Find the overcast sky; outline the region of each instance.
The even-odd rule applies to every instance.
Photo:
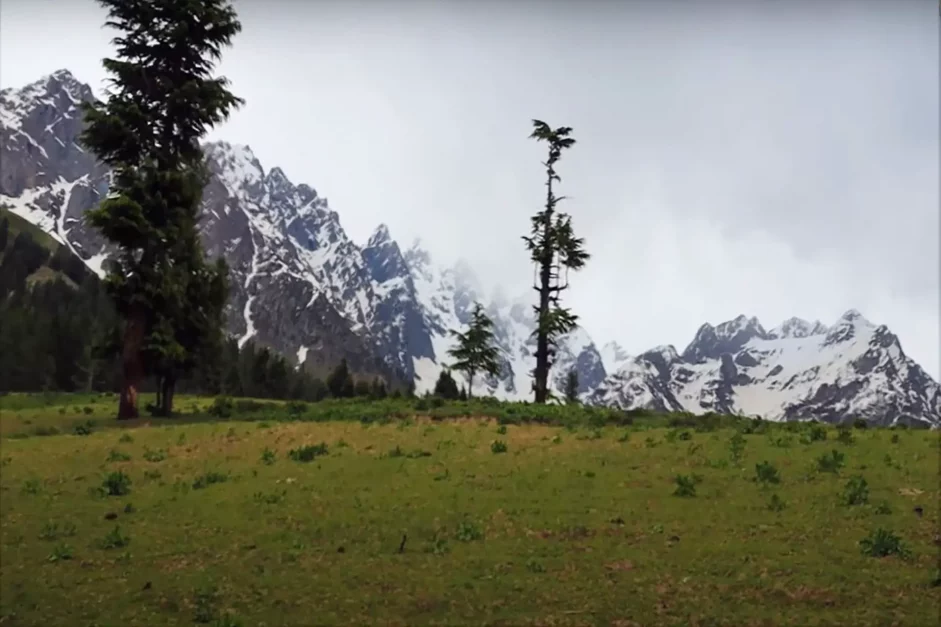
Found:
[[[850,307],[897,332],[905,350],[937,378],[939,371],[939,6],[933,1],[628,2],[371,0],[288,2],[244,0],[236,3],[244,26],[220,67],[247,105],[211,136],[250,145],[266,169],[279,165],[295,183],[306,182],[326,196],[353,238],[362,243],[381,221],[404,248],[417,237],[442,264],[464,256],[487,285],[503,284],[510,293],[523,291],[533,275],[520,239],[543,198],[543,145],[527,139],[531,117],[573,127],[577,145],[565,153],[558,169],[577,234],[585,237],[592,260],[573,280],[569,301],[599,345],[614,338],[633,353],[668,342],[682,349],[703,321],[720,322],[740,314],[755,315],[769,328],[794,315],[831,323]],[[100,93],[110,34],[101,28],[105,13],[91,0],[3,0],[0,4],[0,83],[19,87],[64,66]]]

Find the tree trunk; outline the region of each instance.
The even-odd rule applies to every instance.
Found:
[[[135,308],[129,312],[124,333],[122,353],[122,372],[123,378],[118,411],[118,420],[134,419],[139,417],[138,400],[139,387],[143,378],[143,370],[142,351],[145,335],[146,327],[145,313],[143,309]]]
[[[161,399],[160,412],[163,417],[172,417],[173,411],[173,401],[175,390],[175,376],[170,374],[163,377],[161,387]]]
[[[474,371],[472,370],[468,372],[468,384],[467,397],[469,401],[472,397],[472,391],[474,376]]]

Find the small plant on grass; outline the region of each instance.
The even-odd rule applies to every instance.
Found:
[[[774,512],[779,512],[785,510],[786,504],[777,494],[773,494],[770,500],[768,505],[768,509]]]
[[[561,443],[562,439],[560,435],[556,434],[551,440],[552,445],[553,444],[557,444]]]
[[[200,476],[192,483],[192,487],[194,490],[207,488],[208,486],[228,481],[229,477],[228,474],[226,474],[214,471],[210,471]]]
[[[88,406],[84,406],[82,412],[86,415],[90,415],[94,412],[93,408],[92,408]]]
[[[764,461],[756,465],[756,474],[755,481],[759,483],[768,484],[776,484],[780,483],[780,476],[776,467],[768,461]]]
[[[867,556],[880,558],[894,555],[906,560],[911,554],[910,550],[905,546],[900,537],[890,531],[880,528],[868,536],[859,541],[859,545],[862,553]]]
[[[167,458],[167,453],[164,449],[152,450],[148,448],[144,451],[143,457],[146,461],[155,463],[163,461]]]
[[[842,496],[843,503],[850,506],[868,504],[869,494],[869,489],[867,481],[862,476],[856,475],[849,479],[844,489]]]
[[[506,442],[502,440],[495,440],[491,444],[490,448],[493,454],[507,453],[508,448]]]
[[[399,445],[396,445],[396,447],[388,452],[386,456],[390,458],[394,458],[403,457],[405,454]]]
[[[476,524],[469,520],[462,520],[458,525],[455,537],[458,541],[465,542],[470,542],[482,539],[483,537],[483,533]]]
[[[529,572],[534,573],[545,573],[546,569],[544,565],[534,559],[529,559],[526,564],[526,568]]]
[[[320,456],[324,456],[328,454],[328,448],[325,442],[318,445],[307,445],[297,449],[293,449],[289,452],[289,456],[293,461],[306,463],[311,462],[316,458]]]
[[[70,560],[73,558],[73,550],[69,544],[61,543],[54,546],[51,553],[47,559],[50,562],[54,562]]]
[[[194,601],[195,606],[193,620],[197,623],[204,624],[211,623],[217,616],[216,604],[218,596],[215,586],[207,586],[196,591]]]
[[[811,423],[810,427],[807,433],[807,438],[810,442],[823,441],[827,441],[827,431],[824,426],[817,424]]]
[[[86,421],[77,425],[73,428],[73,432],[75,435],[84,436],[90,435],[93,431],[94,423],[91,421]]]
[[[217,397],[206,411],[211,416],[222,419],[226,419],[232,416],[234,408],[234,404],[231,398],[225,397]]]
[[[130,455],[114,449],[111,449],[107,458],[107,462],[121,462],[130,461],[131,459]]]
[[[282,490],[282,492],[278,492],[267,494],[260,492],[256,492],[253,496],[254,501],[260,504],[273,505],[281,503],[286,496],[287,492],[286,490]]]
[[[133,438],[130,434],[124,433],[119,439],[119,443],[129,443],[133,442]]]
[[[676,487],[673,493],[675,496],[682,497],[692,497],[696,496],[696,485],[698,482],[695,477],[691,477],[686,475],[677,475],[674,480]]]
[[[98,542],[98,548],[107,550],[126,547],[130,542],[130,537],[122,533],[119,526],[115,526],[111,531]]]
[[[507,429],[506,425],[499,425],[497,429],[497,431],[496,429],[497,434],[504,435],[507,433]]]
[[[743,435],[737,432],[729,441],[728,446],[732,463],[737,466],[740,465],[743,458],[746,441]]]
[[[837,450],[833,450],[829,453],[824,454],[817,458],[816,462],[818,471],[822,472],[837,473],[845,464],[845,455]]]
[[[630,439],[630,433],[629,431],[625,431],[617,438],[617,442],[622,443],[628,442]]]
[[[44,525],[38,537],[43,540],[52,540],[64,537],[71,537],[75,535],[77,531],[76,526],[70,522],[63,523],[60,527],[57,523],[49,522]]]
[[[121,471],[113,472],[106,476],[101,487],[104,494],[108,496],[121,496],[129,494],[131,490],[131,482],[130,477]]]
[[[891,507],[887,501],[883,501],[875,508],[874,513],[878,515],[888,515],[892,513]]]
[[[837,441],[841,443],[846,445],[850,445],[855,442],[855,438],[850,428],[841,425],[838,429]]]
[[[900,438],[898,433],[893,433],[890,439],[891,443],[896,444],[898,443]]]
[[[261,456],[261,460],[263,464],[267,465],[271,465],[275,463],[276,459],[276,455],[274,451],[266,447],[263,451]]]
[[[158,470],[146,470],[144,473],[144,477],[149,480],[159,480],[163,474]]]
[[[38,495],[42,489],[42,485],[39,479],[27,479],[24,483],[22,489],[23,494],[32,495]]]

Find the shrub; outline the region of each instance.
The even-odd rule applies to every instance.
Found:
[[[827,431],[824,426],[814,423],[810,423],[810,427],[807,434],[810,442],[821,441],[827,440]]]
[[[858,418],[853,421],[853,428],[858,429],[868,429],[868,422],[863,419]]]
[[[756,475],[755,480],[759,483],[767,483],[776,484],[780,483],[780,478],[778,470],[774,465],[767,461],[764,461],[756,465]]]
[[[768,509],[775,512],[779,512],[786,508],[786,504],[777,494],[773,494],[770,500],[768,505]]]
[[[863,539],[859,541],[859,545],[862,553],[865,555],[878,558],[895,555],[905,559],[911,556],[911,553],[899,537],[890,531],[880,528]]]
[[[300,401],[294,401],[288,402],[287,409],[289,415],[296,417],[305,414],[309,408],[306,402]]]
[[[297,449],[293,449],[289,452],[289,456],[293,461],[306,463],[312,461],[319,456],[324,456],[328,454],[328,448],[325,442],[318,445],[307,445]]]
[[[90,435],[93,432],[94,422],[90,421],[86,421],[86,422],[78,424],[73,428],[73,432],[75,435],[84,436]]]
[[[115,526],[107,535],[98,542],[98,547],[106,550],[125,547],[129,544],[130,540],[129,536],[122,534],[119,526]]]
[[[275,452],[270,449],[266,447],[263,451],[261,456],[261,460],[263,464],[268,465],[274,464],[276,460],[276,456]]]
[[[120,471],[111,473],[103,480],[102,487],[103,493],[109,496],[121,496],[129,494],[131,490],[131,481],[129,476]]]
[[[153,450],[149,449],[145,449],[143,456],[144,459],[149,462],[161,462],[167,458],[167,453],[164,449]]]
[[[119,439],[119,443],[129,443],[133,442],[133,438],[130,434],[124,433]]]
[[[84,408],[83,406],[83,413],[86,415],[90,415],[93,413],[93,409],[90,407],[89,406],[85,406]]]
[[[508,449],[506,442],[502,440],[494,440],[490,446],[492,453],[497,454],[502,453],[506,453]]]
[[[476,524],[469,520],[463,520],[458,525],[455,536],[458,541],[465,542],[470,542],[482,539],[483,537],[483,533]]]
[[[856,475],[850,478],[845,486],[842,498],[844,504],[852,506],[855,505],[862,505],[868,503],[869,493],[869,489],[867,481],[861,476]]]
[[[47,559],[49,562],[53,562],[69,560],[73,558],[73,550],[68,544],[62,543],[56,545]]]
[[[874,513],[880,515],[887,515],[892,513],[891,507],[887,501],[883,501],[875,508]]]
[[[216,397],[213,402],[207,410],[207,413],[212,416],[222,419],[227,419],[232,416],[234,408],[234,404],[231,398],[223,396],[219,397]]]
[[[496,431],[497,433],[501,435],[505,435],[507,433],[507,429],[506,425],[500,424],[502,425],[499,425]]]
[[[214,471],[210,471],[198,477],[192,484],[192,489],[203,489],[211,485],[225,482],[229,479],[228,475]]]
[[[119,462],[130,461],[131,459],[130,455],[116,450],[112,448],[107,458],[107,462]]]
[[[694,497],[696,494],[696,478],[684,475],[677,475],[674,480],[676,487],[673,493],[675,496],[682,497]]]
[[[849,445],[854,443],[855,438],[850,428],[844,426],[838,427],[838,432],[837,441],[843,444]]]
[[[59,523],[49,522],[44,525],[39,534],[39,539],[46,540],[54,540],[63,537],[71,537],[75,535],[77,530],[75,525],[70,522],[64,523],[60,529]]]
[[[845,455],[836,450],[832,450],[830,453],[822,455],[816,459],[817,469],[822,472],[836,473],[845,465]]]
[[[746,441],[741,433],[736,433],[730,440],[728,445],[731,459],[734,464],[739,465],[743,458]]]

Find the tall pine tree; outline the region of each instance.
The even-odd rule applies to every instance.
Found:
[[[475,374],[482,373],[492,376],[498,376],[500,372],[500,355],[499,350],[494,344],[493,322],[486,314],[480,303],[475,303],[467,331],[462,333],[454,330],[449,331],[456,340],[456,345],[447,352],[455,361],[449,366],[452,370],[463,372],[468,379],[467,396],[471,398]]]
[[[533,130],[529,138],[549,144],[548,158],[545,163],[547,195],[544,209],[531,217],[531,235],[522,237],[532,260],[536,265],[537,278],[534,287],[538,294],[538,304],[534,307],[537,325],[535,334],[537,340],[536,365],[533,374],[534,401],[539,404],[547,402],[549,374],[559,338],[574,329],[577,323],[577,316],[560,304],[560,295],[567,287],[568,270],[580,270],[589,258],[589,254],[583,250],[584,239],[575,237],[569,215],[556,211],[556,206],[565,196],[555,196],[553,184],[562,182],[555,168],[563,151],[575,144],[571,127],[552,128],[543,121],[533,119]]]
[[[200,140],[209,128],[226,119],[242,101],[229,92],[227,79],[212,77],[213,66],[242,26],[228,0],[98,0],[108,11],[107,25],[120,33],[113,41],[118,55],[102,61],[113,82],[106,101],[86,105],[83,143],[113,170],[110,194],[86,219],[118,248],[117,258],[108,266],[108,288],[124,321],[122,356],[123,381],[117,418],[138,417],[137,394],[145,374],[165,376],[186,363],[200,342],[183,337],[206,332],[202,323],[183,330],[179,325],[203,305],[194,301],[195,284],[220,268],[207,268],[198,243],[197,227],[202,191],[207,175]]]

